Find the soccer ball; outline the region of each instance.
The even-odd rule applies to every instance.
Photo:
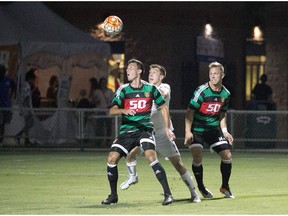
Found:
[[[120,33],[123,27],[123,23],[122,21],[119,17],[112,15],[108,17],[107,17],[104,22],[103,25],[104,31],[109,35],[115,35]]]

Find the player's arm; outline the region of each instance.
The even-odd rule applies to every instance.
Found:
[[[109,110],[110,115],[122,115],[122,114],[126,115],[130,115],[134,116],[136,113],[136,111],[134,110],[128,109],[124,109],[120,108],[116,105],[112,106]]]
[[[166,98],[169,94],[169,90],[167,88],[163,87],[158,89],[160,90],[159,91],[163,97],[164,98]]]
[[[232,135],[228,132],[227,127],[227,116],[226,112],[221,112],[220,115],[220,127],[222,131],[224,136],[228,141],[232,146],[233,140],[234,140]]]
[[[196,112],[192,109],[188,108],[187,109],[185,116],[185,134],[184,145],[189,145],[193,140],[193,135],[191,131],[192,124],[194,117],[194,112]]]
[[[175,139],[175,135],[174,134],[170,129],[170,117],[168,107],[167,108],[166,104],[164,104],[160,106],[159,109],[160,109],[163,116],[166,128],[166,133],[169,139],[173,140]]]

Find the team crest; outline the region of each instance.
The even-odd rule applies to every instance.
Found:
[[[150,92],[145,92],[144,95],[147,99],[148,98],[150,97]]]

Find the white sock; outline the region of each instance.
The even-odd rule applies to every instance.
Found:
[[[186,173],[181,176],[181,178],[185,184],[189,189],[191,194],[191,196],[193,196],[197,195],[197,192],[196,192],[194,184],[193,179],[188,170],[187,169]]]
[[[127,167],[129,175],[131,176],[129,177],[136,178],[137,174],[136,169],[137,162],[136,160],[131,162],[126,162]]]

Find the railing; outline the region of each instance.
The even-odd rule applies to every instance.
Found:
[[[5,130],[3,135],[0,135],[3,139],[2,146],[7,147],[22,147],[26,146],[51,147],[71,147],[83,149],[86,148],[109,148],[117,133],[121,122],[121,116],[108,116],[108,110],[96,109],[86,109],[64,108],[63,109],[45,108],[31,109],[21,110],[16,107],[12,109],[0,109],[0,125],[8,112],[12,112],[12,117],[10,123],[5,124]],[[234,149],[262,149],[277,150],[281,149],[288,150],[288,111],[250,111],[228,110],[228,129],[234,137]],[[176,142],[179,148],[186,148],[184,145],[184,130],[185,110],[170,110],[170,114],[173,122],[176,136]],[[27,129],[25,130],[25,123]]]

